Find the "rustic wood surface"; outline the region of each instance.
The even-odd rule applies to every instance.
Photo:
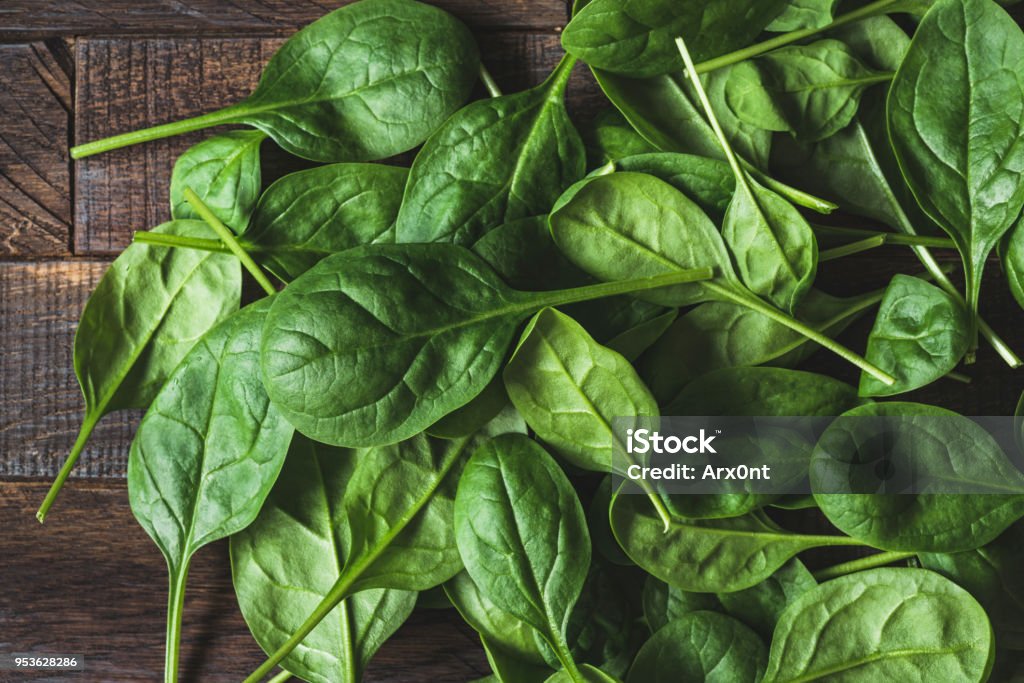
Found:
[[[202,137],[202,133],[121,150],[71,164],[67,145],[210,110],[244,96],[256,81],[261,67],[284,36],[344,2],[329,0],[0,0],[0,530],[0,652],[71,652],[86,655],[86,674],[20,676],[0,671],[0,680],[140,681],[158,679],[162,664],[166,574],[160,554],[131,517],[123,480],[127,453],[137,414],[113,414],[103,419],[45,527],[32,515],[76,435],[83,405],[71,364],[72,339],[81,307],[111,258],[129,241],[131,231],[166,221],[169,174],[175,156]],[[261,656],[241,620],[231,590],[224,542],[200,551],[189,579],[182,661],[182,681],[238,681],[255,666]],[[567,3],[562,0],[442,0],[437,3],[466,20],[478,34],[485,63],[508,92],[540,82],[561,56],[557,32],[567,18]],[[450,611],[418,612],[376,658],[366,678],[379,682],[466,681],[488,672],[474,636]],[[1024,373],[1013,373],[988,349],[983,347],[969,386],[938,383],[910,397],[979,415],[1009,413],[1024,387]],[[825,289],[848,295],[884,285],[890,273],[920,271],[908,252],[892,248],[823,268]],[[986,283],[985,314],[1015,348],[1024,352],[1021,312],[993,265]],[[580,66],[570,88],[569,107],[578,118],[589,118],[601,97]],[[856,375],[846,364],[821,352],[808,365],[856,382]],[[870,322],[864,321],[843,336],[854,348],[861,347]]]

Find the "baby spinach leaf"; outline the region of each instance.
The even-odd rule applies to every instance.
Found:
[[[545,683],[621,683],[618,679],[589,664],[583,664],[578,667],[578,671],[574,672],[566,669],[562,669],[546,679]]]
[[[815,141],[829,137],[846,127],[854,118],[862,95],[872,85],[889,82],[893,74],[875,72],[862,64],[845,44],[832,38],[803,46],[790,46],[733,67],[725,91],[725,99],[730,110],[743,122],[770,131],[787,132],[800,139]]]
[[[1024,565],[1024,524],[1016,523],[992,542],[975,550],[951,554],[920,553],[919,558],[923,567],[940,573],[971,593],[985,609],[993,624],[999,649],[1024,650],[1024,583],[1019,568]]]
[[[671,326],[678,316],[678,310],[670,309],[664,313],[656,317],[638,324],[622,332],[606,342],[605,346],[609,349],[618,353],[632,363],[660,339],[667,329]]]
[[[799,559],[794,558],[782,566],[766,580],[742,591],[727,593],[721,593],[717,597],[725,611],[748,626],[769,642],[778,620],[788,605],[818,585],[813,576]]]
[[[724,152],[736,179],[736,190],[723,219],[722,234],[735,261],[740,278],[753,293],[768,299],[787,312],[793,312],[805,292],[813,284],[817,263],[817,244],[811,228],[795,208],[781,196],[765,188],[749,177],[741,165],[722,129],[714,108],[698,77],[685,44],[679,38],[678,45],[688,70],[693,87]]]
[[[176,219],[200,219],[184,197],[184,190],[191,187],[220,220],[239,233],[245,229],[259,196],[262,179],[260,164],[260,146],[267,135],[260,131],[236,130],[213,136],[193,146],[178,158],[174,166],[170,182],[171,216]]]
[[[240,608],[253,635],[265,652],[272,652],[282,645],[326,596],[340,576],[350,551],[343,499],[356,464],[356,452],[332,448],[298,436],[293,440],[284,468],[254,523],[230,538],[233,583]],[[371,657],[412,612],[417,596],[412,590],[370,589],[353,594],[342,602],[281,662],[281,667],[304,680],[323,683],[359,681]]]
[[[1020,306],[1024,309],[1024,227],[1024,221],[1018,221],[1000,244],[999,255],[1009,288],[1014,298]]]
[[[876,548],[898,551],[952,552],[975,549],[990,542],[1024,514],[1024,476],[1010,463],[997,442],[984,428],[968,418],[938,407],[912,403],[888,402],[857,407],[833,421],[820,438],[812,457],[810,479],[816,502],[826,516],[841,531]],[[878,468],[884,463],[888,475],[881,481]],[[916,492],[904,492],[904,487],[913,484]],[[868,421],[864,417],[885,418]]]
[[[991,0],[938,0],[920,23],[907,55],[893,82],[888,100],[888,118],[893,148],[904,175],[920,206],[953,238],[964,260],[967,305],[971,318],[970,338],[975,339],[981,280],[987,256],[1017,219],[1024,204],[1024,118],[1018,115],[1024,108],[1024,35],[1016,22]]]
[[[708,271],[674,272],[665,277],[532,294],[511,290],[471,251],[449,244],[376,244],[358,247],[324,259],[278,294],[269,316],[263,346],[263,377],[273,401],[302,434],[331,445],[364,446],[391,443],[411,437],[476,397],[500,370],[521,320],[544,307],[651,289],[708,276]]]
[[[164,554],[170,576],[169,604],[167,621],[166,680],[176,680],[178,652],[185,585],[191,558],[200,547],[244,529],[254,520],[279,473],[293,435],[293,429],[269,401],[259,378],[259,339],[270,300],[262,300],[233,315],[202,337],[183,359],[154,399],[140,424],[132,444],[127,473],[129,499],[134,516]]]
[[[463,24],[441,10],[412,0],[363,0],[335,10],[291,36],[269,61],[255,90],[245,100],[212,113],[75,147],[70,151],[74,159],[129,145],[222,124],[243,123],[263,131],[287,152],[314,161],[365,161],[391,157],[418,145],[466,100],[478,74],[479,58],[474,40]]]
[[[639,604],[640,591],[637,579],[642,576],[635,568],[625,568],[606,563],[601,556],[594,556],[583,591],[573,610],[567,630],[574,658],[578,661],[585,661],[597,667],[603,672],[616,677],[624,677],[637,652],[647,637],[647,630],[639,621]]]
[[[696,611],[687,614],[659,629],[640,650],[629,672],[626,683],[666,683],[670,681],[691,680],[709,683],[758,683],[767,663],[767,648],[757,635],[745,625],[729,616],[708,611]]]
[[[861,396],[888,396],[913,390],[926,385],[944,376],[955,368],[968,349],[968,314],[962,304],[938,288],[918,278],[897,274],[887,288],[868,340],[866,356],[871,362],[891,373],[897,380],[896,385],[886,386],[866,374],[862,374],[859,391]]]
[[[355,466],[342,499],[341,524],[334,532],[344,536],[348,545],[344,564],[338,577],[317,606],[265,662],[246,679],[246,683],[258,682],[296,648],[343,600],[363,591],[382,588],[409,591],[427,590],[445,582],[460,570],[461,564],[453,532],[453,507],[456,484],[471,443],[469,439],[435,440],[422,434],[401,443],[358,451],[354,454]]]
[[[749,44],[785,8],[786,0],[721,0],[715,3],[698,2],[694,0],[641,0],[625,3],[615,0],[592,0],[569,23],[561,35],[564,49],[592,66],[638,77],[652,76],[669,72],[678,67],[672,40],[681,35],[691,44],[698,61],[721,55]]]
[[[721,369],[704,375],[687,385],[663,412],[670,415],[788,416],[833,416],[842,414],[862,403],[853,387],[827,376],[803,371],[769,367],[738,367]]]
[[[592,168],[600,166],[610,161],[614,161],[634,155],[657,152],[658,150],[634,130],[622,114],[612,106],[601,111],[588,126],[581,129],[584,142],[587,152],[588,166]]]
[[[480,640],[489,664],[494,674],[476,683],[503,683],[511,681],[518,683],[545,683],[553,673],[551,667],[546,664],[538,664],[520,658],[490,641],[482,635]]]
[[[694,202],[717,223],[721,222],[735,191],[735,179],[727,163],[712,158],[676,153],[652,153],[625,157],[615,163],[617,171],[644,173],[659,178],[676,188]]]
[[[643,419],[658,415],[657,404],[627,360],[621,355],[596,343],[580,325],[567,316],[553,309],[545,309],[538,313],[527,326],[503,374],[506,389],[514,405],[539,438],[550,444],[570,463],[585,470],[607,472],[612,471],[615,434],[612,425],[612,418]]]
[[[539,631],[553,650],[572,681],[584,681],[569,651],[566,631],[572,609],[582,591],[590,561],[590,544],[581,505],[569,481],[544,449],[524,435],[503,435],[493,439],[478,449],[467,464],[459,484],[455,510],[455,531],[459,550],[468,572],[484,596],[498,606]]]
[[[491,229],[471,247],[509,286],[526,291],[545,291],[578,286],[587,282],[589,277],[573,265],[558,249],[549,233],[546,215],[517,220]]]
[[[115,410],[147,407],[173,369],[202,335],[238,307],[241,290],[241,271],[238,261],[229,255],[132,243],[109,267],[84,307],[74,342],[74,368],[85,399],[85,415],[74,446],[36,515],[42,522],[85,446],[95,426],[104,415]],[[157,233],[190,237],[208,237],[214,234],[205,224],[194,221],[173,221],[152,229]]]
[[[276,181],[264,193],[256,207],[251,222],[239,242],[267,269],[286,282],[294,279],[327,256],[363,244],[394,241],[394,228],[408,172],[404,169],[380,164],[332,164],[289,174]]]
[[[563,97],[575,60],[566,57],[544,83],[525,92],[476,101],[455,114],[431,136],[413,162],[395,232],[399,242],[450,242],[469,246],[497,225],[547,212],[563,190],[585,174],[585,153],[581,138],[567,115]]]
[[[644,354],[636,365],[638,371],[660,404],[665,405],[681,392],[684,386],[702,375],[723,368],[767,365],[793,368],[820,348],[804,336],[755,311],[729,302],[707,302],[696,307],[679,317]],[[838,335],[880,301],[882,293],[878,292],[847,299],[834,297],[812,288],[804,298],[798,310],[798,318],[831,336]]]
[[[860,572],[830,581],[802,595],[783,613],[773,638],[764,683],[822,680],[838,677],[855,683],[888,680],[953,680],[980,683],[988,678],[993,651],[993,636],[986,613],[967,592],[937,574],[924,570],[886,568]]]
[[[814,548],[865,544],[845,536],[805,535],[784,531],[757,514],[718,520],[690,520],[673,516],[667,532],[662,520],[653,514],[642,496],[620,493],[613,498],[611,509],[611,521],[613,532],[627,554],[642,568],[654,576],[684,591],[707,592],[732,592],[751,587],[766,579],[798,553]]]
[[[678,620],[691,613],[699,611],[721,611],[722,605],[714,594],[706,593],[687,592],[670,585],[651,575],[647,575],[643,588],[642,603],[645,618],[652,634],[658,631],[671,622]]]
[[[839,0],[790,0],[785,9],[767,26],[765,30],[776,32],[787,32],[805,29],[817,29],[826,26],[832,22],[834,9]]]

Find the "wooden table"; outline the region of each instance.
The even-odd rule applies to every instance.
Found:
[[[3,0],[0,4],[0,582],[0,652],[71,653],[85,655],[88,670],[81,674],[21,676],[0,671],[0,680],[142,681],[159,679],[162,668],[166,573],[160,554],[130,516],[124,482],[127,451],[138,414],[117,413],[104,419],[44,527],[35,522],[34,512],[75,437],[83,408],[72,368],[72,338],[83,303],[111,259],[128,243],[132,230],[150,227],[168,219],[168,182],[173,160],[203,133],[164,140],[72,163],[66,153],[70,144],[201,113],[239,99],[251,89],[270,54],[288,34],[343,2],[326,0]],[[231,591],[225,543],[201,550],[189,578],[182,657],[183,681],[238,681],[262,659],[246,629]],[[569,14],[565,0],[438,0],[438,4],[464,19],[479,36],[484,61],[507,92],[540,82],[560,57],[558,34]],[[474,634],[448,610],[418,612],[376,658],[366,678],[371,681],[466,681],[489,673]],[[971,388],[940,383],[913,396],[975,414],[1005,414],[1013,409],[1024,375],[1010,372],[990,350],[983,350]],[[891,250],[822,269],[832,290],[843,295],[883,285],[893,269],[915,272],[920,268],[906,252]],[[986,284],[986,314],[1018,351],[1024,351],[1024,318],[993,266]],[[601,106],[598,92],[579,67],[569,94],[572,112],[585,118]],[[855,382],[852,371],[820,353],[811,364]],[[862,346],[864,323],[843,338]]]

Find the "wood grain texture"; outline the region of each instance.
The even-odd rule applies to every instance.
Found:
[[[51,256],[67,254],[69,249],[71,220],[67,145],[71,102],[70,78],[59,56],[42,42],[29,44],[0,45],[0,257]]]
[[[0,37],[14,40],[37,36],[115,34],[222,34],[234,32],[289,33],[352,0],[5,0],[0,5]],[[471,26],[477,27],[556,30],[565,24],[568,12],[565,0],[436,0],[433,4],[454,14]]]
[[[150,39],[80,39],[76,43],[77,90],[75,116],[75,139],[79,143],[203,113],[242,99],[256,85],[263,65],[282,42],[281,38],[158,38]],[[169,219],[167,200],[173,159],[213,131],[204,131],[118,150],[74,162],[75,182],[75,253],[81,255],[115,255],[130,241],[131,231],[151,227]],[[556,65],[562,54],[557,35],[501,32],[478,36],[484,62],[505,92],[514,92],[540,83]],[[575,113],[595,110],[595,98],[600,96],[584,74],[578,74],[569,93],[570,109]],[[263,144],[264,156],[275,155],[273,166],[294,166],[275,153],[272,141]],[[277,176],[272,167],[268,177]]]
[[[103,261],[70,261],[42,263],[0,263],[0,372],[0,477],[52,477],[60,467],[77,434],[84,404],[72,367],[72,348],[74,332],[84,303],[107,266]],[[76,469],[75,476],[98,477],[121,477],[125,471],[127,448],[134,430],[134,412],[109,414],[101,421]]]
[[[0,482],[0,522],[5,530],[0,539],[0,586],[0,652],[84,654],[87,670],[80,674],[17,675],[16,680],[127,682],[162,680],[167,571],[161,554],[132,517],[123,485],[72,483],[62,492],[62,506],[41,526],[34,518],[34,509],[45,492],[45,484]],[[181,682],[237,683],[262,661],[261,651],[249,634],[233,597],[226,541],[201,549],[194,558],[188,580],[181,655]],[[453,610],[418,610],[371,663],[365,678],[366,682],[419,683],[425,680],[469,681],[490,671],[475,636]]]

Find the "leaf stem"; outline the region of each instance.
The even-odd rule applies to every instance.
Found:
[[[232,232],[205,204],[190,188],[185,188],[184,197],[197,213],[218,235],[222,241],[239,260],[246,269],[260,285],[268,295],[276,295],[276,289],[265,274],[246,251],[241,246]]]
[[[583,675],[575,661],[568,646],[560,634],[555,634],[553,644],[549,639],[549,644],[551,644],[557,658],[574,683],[587,683],[587,679]]]
[[[881,235],[887,245],[918,246],[948,249],[956,249],[955,245],[951,239],[937,236],[923,236],[915,234],[893,233],[891,232],[812,224],[813,231],[820,236],[848,237],[853,238],[866,238]]]
[[[703,287],[736,304],[744,306],[769,318],[817,343],[871,375],[889,387],[895,384],[895,378],[869,362],[865,358],[804,323],[767,304],[753,294],[741,294],[731,288],[713,281],[703,283]]]
[[[479,72],[480,78],[489,95],[493,98],[502,96],[503,93],[491,74],[484,64],[481,61]]]
[[[56,498],[74,467],[101,416],[100,410],[87,411],[77,437],[68,456],[47,493],[36,514],[38,521],[43,523]]]
[[[133,242],[177,248],[185,248],[218,253],[233,253],[222,241],[218,240],[189,237],[177,235],[147,231],[134,231],[133,236]]]
[[[203,129],[217,125],[236,122],[235,107],[231,106],[219,110],[195,117],[117,135],[72,147],[70,153],[72,159],[79,159],[101,153],[141,143]]]
[[[816,36],[857,21],[898,10],[902,0],[877,0],[877,1],[838,17],[824,27],[802,29],[786,33],[736,51],[708,60],[696,65],[696,73],[701,74],[732,65],[808,38]]]
[[[531,293],[529,303],[524,307],[530,310],[539,310],[543,308],[560,306],[613,296],[651,290],[676,285],[697,282],[710,281],[715,272],[710,267],[690,270],[679,270],[652,277],[606,282],[574,288],[549,292]]]
[[[819,253],[819,262],[825,262],[842,258],[860,253],[883,246],[886,242],[884,235],[876,235],[844,245],[830,249],[824,250]]]
[[[165,653],[165,683],[177,683],[182,619],[185,591],[190,562],[186,561],[178,572],[171,571],[169,583],[169,588]]]
[[[284,683],[292,678],[292,674],[288,671],[282,670],[267,682],[270,683]]]
[[[914,557],[916,553],[891,551],[878,553],[872,555],[829,567],[814,573],[814,578],[820,581],[828,580],[856,572],[883,566]]]
[[[959,382],[965,384],[969,384],[972,382],[972,378],[968,375],[959,372],[953,371],[949,371],[945,376],[945,378],[950,380]]]

